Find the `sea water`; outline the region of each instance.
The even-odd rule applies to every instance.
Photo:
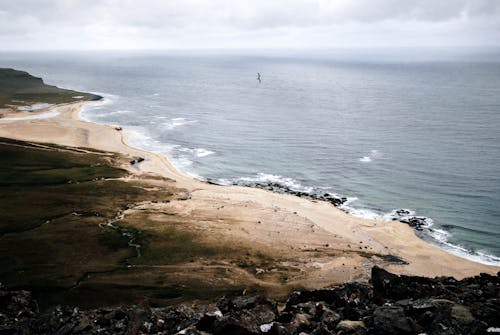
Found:
[[[500,57],[498,53],[408,51],[398,52],[364,51],[354,52],[187,52],[183,53],[137,52],[40,53],[36,54],[0,53],[0,66],[21,69],[43,78],[47,84],[102,94],[105,99],[85,109],[82,116],[95,122],[119,125],[131,134],[132,145],[166,154],[178,168],[197,177],[227,184],[235,183],[276,182],[295,190],[320,194],[326,192],[348,197],[349,201],[342,207],[354,215],[383,220],[391,220],[395,209],[409,208],[411,215],[426,216],[428,225],[421,237],[456,254],[490,264],[500,264]]]

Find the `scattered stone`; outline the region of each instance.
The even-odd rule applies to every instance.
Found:
[[[388,255],[383,255],[381,258],[385,261],[391,263],[405,265],[410,264],[402,258],[401,257],[390,254],[386,254]]]
[[[146,159],[142,157],[135,157],[134,159],[130,161],[130,165],[134,165],[142,162]]]
[[[451,311],[451,315],[458,323],[462,324],[467,325],[471,324],[474,320],[474,318],[472,314],[468,308],[462,305],[456,304],[452,306]]]
[[[365,328],[365,325],[363,321],[355,321],[347,320],[343,320],[339,322],[336,328],[339,330],[350,331],[358,330],[360,328]]]
[[[335,196],[328,193],[321,194],[305,192],[301,191],[294,190],[287,186],[279,183],[271,182],[267,183],[255,182],[237,182],[232,185],[237,185],[257,188],[267,190],[278,193],[285,194],[289,194],[308,199],[313,200],[320,200],[329,202],[336,207],[338,207],[347,202],[347,198],[343,197]],[[298,214],[295,211],[294,214]]]
[[[413,323],[411,319],[406,317],[403,308],[399,306],[380,306],[374,311],[373,316],[374,326],[378,334],[396,335],[399,334],[414,334],[415,332]]]
[[[10,291],[0,285],[0,334],[173,334],[196,335],[219,334],[273,335],[372,334],[425,334],[429,335],[446,334],[450,335],[500,333],[500,277],[485,274],[460,280],[448,277],[430,278],[411,276],[398,276],[375,266],[372,270],[371,284],[351,283],[320,290],[292,292],[283,306],[263,296],[241,296],[220,299],[214,304],[189,307],[181,305],[156,308],[125,306],[88,310],[66,307],[56,307],[46,312],[40,312],[36,303],[27,291]]]

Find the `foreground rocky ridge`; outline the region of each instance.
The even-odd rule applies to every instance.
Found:
[[[130,306],[103,308],[85,311],[69,307],[58,307],[49,312],[40,313],[36,303],[27,291],[10,291],[0,287],[0,334],[225,334],[439,334],[488,334],[500,332],[500,273],[496,276],[484,274],[458,281],[451,277],[431,278],[395,275],[375,266],[372,270],[371,284],[351,283],[329,289],[295,292],[291,294],[285,304],[280,304],[260,296],[242,296],[221,299],[214,304],[195,306],[172,306],[161,308]]]

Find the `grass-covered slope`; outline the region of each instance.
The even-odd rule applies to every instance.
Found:
[[[32,105],[36,103],[48,103],[52,104],[67,103],[76,101],[95,100],[102,99],[98,95],[59,88],[55,86],[46,85],[41,78],[35,77],[26,72],[7,68],[0,68],[0,108],[6,108],[10,107]]]
[[[129,238],[119,230],[109,228],[103,225],[112,220],[130,204],[146,200],[169,199],[172,195],[167,189],[150,191],[143,187],[143,182],[126,182],[119,178],[129,175],[126,170],[116,167],[122,157],[116,154],[91,150],[24,142],[0,138],[0,282],[14,287],[31,288],[37,293],[49,298],[40,301],[54,300],[59,303],[66,301],[67,292],[76,285],[89,273],[104,273],[123,269],[128,258],[134,256],[134,251],[129,245]]]
[[[209,224],[211,219],[195,215],[179,215],[166,209],[169,203],[188,199],[187,191],[176,188],[173,181],[155,176],[134,176],[118,166],[131,160],[118,154],[83,148],[77,148],[0,138],[0,283],[15,289],[28,289],[34,293],[42,307],[65,304],[93,307],[147,301],[153,305],[200,299],[205,300],[255,287],[260,292],[263,288],[255,284],[255,268],[273,267],[271,260],[260,252],[221,242],[207,240],[204,223]]]

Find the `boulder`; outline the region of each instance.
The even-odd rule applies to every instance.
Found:
[[[405,316],[403,308],[399,306],[392,306],[388,305],[386,306],[381,306],[376,308],[373,314],[374,328],[378,334],[384,334],[388,335],[395,334],[416,334],[414,323],[412,320]]]
[[[341,320],[336,327],[337,330],[341,330],[348,331],[348,332],[357,330],[361,328],[365,328],[365,325],[363,321]]]

